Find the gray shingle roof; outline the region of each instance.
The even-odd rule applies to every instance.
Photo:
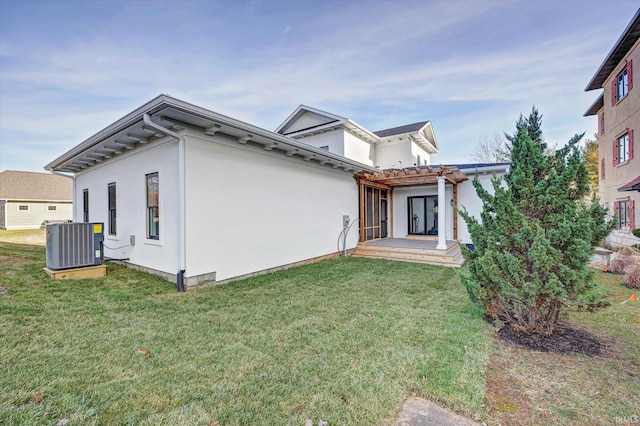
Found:
[[[386,137],[394,135],[416,132],[426,125],[429,121],[419,122],[383,130],[372,132],[379,137]]]
[[[0,199],[5,200],[32,200],[55,201],[72,201],[72,179],[52,174],[8,170],[0,173]]]

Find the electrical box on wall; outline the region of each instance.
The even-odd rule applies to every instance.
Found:
[[[343,227],[348,227],[350,223],[350,219],[349,215],[343,215]]]
[[[103,223],[59,223],[46,225],[46,267],[54,270],[74,268],[87,266],[100,265],[104,258],[103,244],[104,238],[103,227]]]

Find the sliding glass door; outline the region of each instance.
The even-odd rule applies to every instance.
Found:
[[[438,216],[437,196],[420,196],[418,197],[408,197],[408,233],[414,235],[438,235]]]

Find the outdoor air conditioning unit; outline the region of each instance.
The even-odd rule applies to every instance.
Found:
[[[103,250],[103,243],[104,239],[103,228],[103,223],[58,223],[46,225],[46,264],[48,269],[57,270],[89,266],[100,265],[104,257]]]

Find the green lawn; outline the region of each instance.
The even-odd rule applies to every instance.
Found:
[[[44,249],[0,242],[0,424],[56,424],[61,419],[69,419],[69,424],[209,425],[218,420],[221,425],[303,425],[306,419],[325,420],[331,425],[391,423],[410,394],[429,397],[468,415],[485,414],[485,373],[494,344],[491,329],[468,300],[454,269],[396,262],[350,258],[324,262],[220,286],[177,294],[175,285],[152,276],[110,264],[107,279],[54,282],[39,271],[44,264]]]

